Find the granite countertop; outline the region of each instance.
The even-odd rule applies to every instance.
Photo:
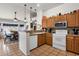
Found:
[[[42,34],[46,33],[44,32],[34,32],[30,33],[30,36]]]
[[[46,33],[41,30],[32,31],[34,30],[29,30],[25,32],[29,32],[30,34],[30,36],[41,34]]]

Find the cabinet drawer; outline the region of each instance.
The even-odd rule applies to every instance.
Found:
[[[75,38],[72,36],[67,36],[67,38],[71,39]]]

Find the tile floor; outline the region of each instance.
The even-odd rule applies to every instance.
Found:
[[[78,56],[78,55],[73,53],[64,51],[57,49],[51,47],[45,44],[45,45],[40,46],[40,47],[35,49],[31,51],[29,56]],[[16,42],[13,42],[9,44],[4,44],[4,43],[3,39],[0,39],[0,56],[25,56],[19,49],[17,40]]]
[[[46,45],[42,45],[44,46],[40,46],[40,47],[33,50],[32,50],[30,55],[33,56],[78,56],[78,55],[73,53],[64,51],[54,48],[51,48],[53,47]]]

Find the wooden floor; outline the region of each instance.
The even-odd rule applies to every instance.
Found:
[[[31,51],[29,56],[78,56],[78,55],[73,53],[64,51],[57,49],[51,47],[47,45],[44,45],[40,46],[40,47],[35,49]],[[19,49],[18,44],[17,40],[16,42],[12,42],[8,44],[4,44],[4,43],[3,39],[0,39],[0,56],[25,56]]]
[[[0,56],[24,56],[24,55],[19,49],[17,40],[16,42],[14,42],[4,44],[4,39],[0,39]]]

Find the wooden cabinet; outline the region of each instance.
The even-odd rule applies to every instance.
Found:
[[[77,53],[79,53],[79,36],[67,36],[67,42],[66,40],[67,44],[66,42],[67,51],[71,51]]]
[[[47,19],[47,28],[51,28],[52,26],[52,18],[51,17]]]
[[[67,17],[68,27],[75,27],[76,22],[75,15],[76,14],[71,13],[73,14],[67,14]]]
[[[47,19],[47,28],[53,28],[54,26],[54,16]]]
[[[79,14],[78,13],[74,14],[76,15],[76,22],[75,26],[78,27],[79,27]]]
[[[67,15],[66,18],[67,16],[68,27],[79,27],[79,10],[76,11],[69,14],[67,14]]]
[[[66,21],[66,15],[59,15],[61,16],[57,16],[55,17],[55,21]]]
[[[61,14],[60,19],[62,22],[63,20],[66,21],[66,15],[62,15]]]
[[[46,44],[52,46],[52,34],[47,32],[43,34],[38,34],[38,46],[40,46],[44,44]]]
[[[66,45],[67,44],[66,46],[68,51],[75,51],[74,41],[74,37],[72,36],[68,36],[67,39],[66,43],[67,41]]]
[[[79,10],[75,11],[77,12],[73,12],[66,14],[58,16],[53,16],[48,18],[45,16],[43,16],[42,21],[42,28],[53,28],[54,27],[54,23],[58,21],[67,21],[68,25],[68,27],[79,27]]]
[[[76,22],[75,26],[78,27],[79,27],[79,9],[78,12],[77,10],[75,14],[76,18]]]
[[[75,40],[75,52],[78,53],[79,53],[79,36],[78,36],[74,38]]]
[[[53,44],[52,39],[52,34],[50,33],[46,33],[46,44],[52,46],[52,42]]]
[[[38,34],[38,46],[40,46],[44,44],[45,44],[46,40],[45,39],[45,34]]]
[[[52,16],[52,28],[54,28],[55,22],[55,16]]]
[[[46,28],[47,26],[47,18],[48,17],[44,16],[42,18],[42,28]]]

